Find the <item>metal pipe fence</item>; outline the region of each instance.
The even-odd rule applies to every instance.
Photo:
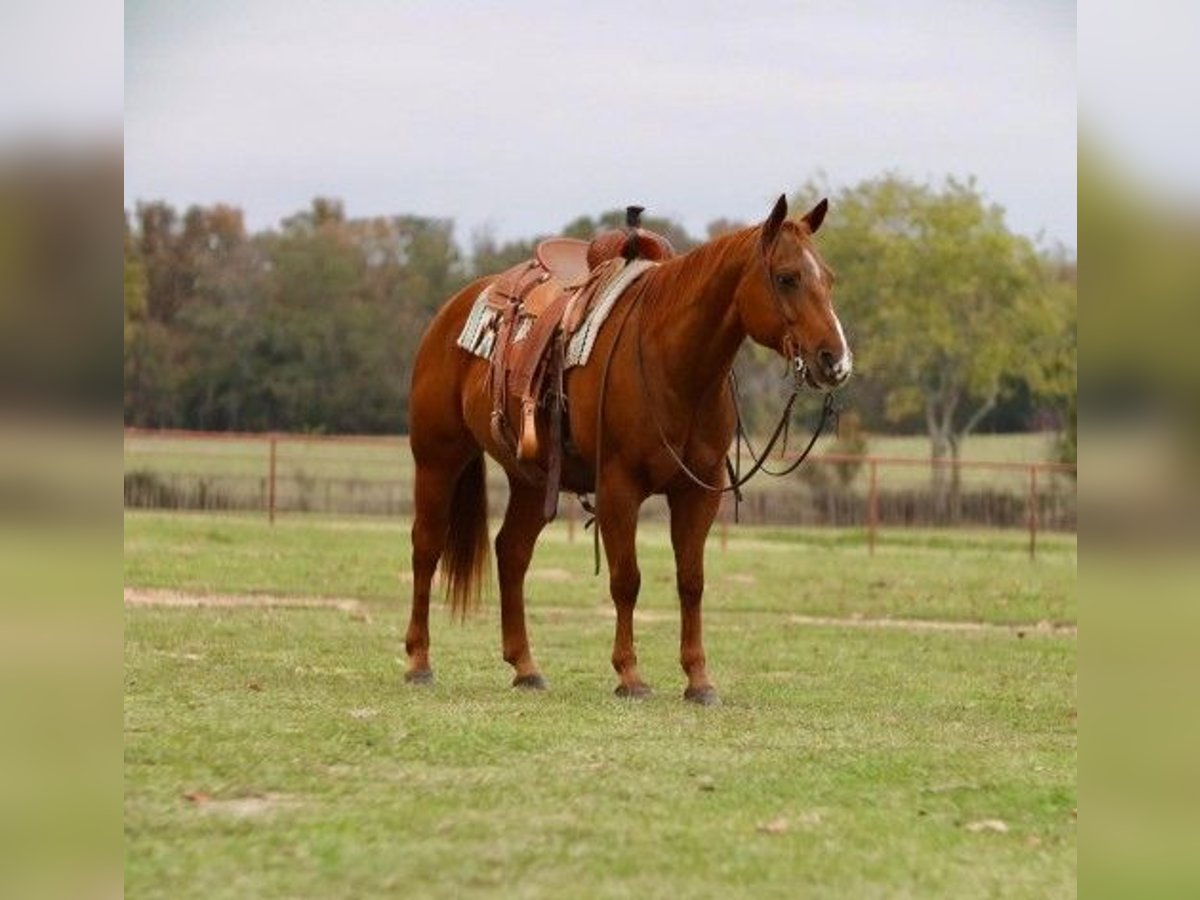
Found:
[[[901,528],[959,528],[1025,530],[1031,558],[1037,551],[1039,533],[1077,531],[1075,467],[1059,463],[916,459],[881,455],[853,456],[815,452],[796,474],[783,480],[759,476],[743,492],[743,501],[735,511],[730,495],[723,500],[718,527],[722,545],[735,515],[745,525],[861,528],[873,554],[883,531]],[[300,513],[346,515],[411,516],[413,465],[405,437],[222,433],[126,429],[124,437],[124,500],[126,508],[259,512],[274,524],[278,515]],[[503,510],[508,485],[498,465],[488,466],[490,510]],[[575,539],[581,514],[577,502],[565,495],[559,507],[571,539]],[[666,505],[653,497],[644,509],[644,517],[666,519]]]

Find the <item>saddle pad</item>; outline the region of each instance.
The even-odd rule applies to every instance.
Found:
[[[646,271],[658,265],[654,260],[636,259],[626,264],[602,290],[595,300],[575,334],[571,337],[566,349],[564,367],[569,368],[586,364],[599,331],[616,302],[626,289]]]
[[[487,301],[490,285],[477,296],[465,324],[456,342],[457,346],[476,356],[490,360],[495,338],[495,325],[499,314],[497,310],[487,308]]]
[[[566,349],[565,368],[586,365],[597,335],[616,302],[627,288],[644,272],[658,264],[654,261],[638,259],[630,262],[621,268],[595,299],[580,326],[570,340]],[[458,347],[478,357],[490,359],[494,345],[499,312],[487,306],[489,288],[485,288],[475,300],[465,324],[456,341]]]

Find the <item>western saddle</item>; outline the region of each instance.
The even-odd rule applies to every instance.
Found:
[[[629,260],[642,259],[661,261],[675,255],[667,238],[640,227],[641,207],[631,206],[626,209],[626,228],[604,232],[589,242],[561,237],[545,239],[537,246],[534,258],[504,271],[488,288],[485,303],[495,314],[495,337],[490,361],[491,429],[494,440],[512,456],[520,470],[533,480],[546,479],[545,512],[547,520],[556,516],[564,440],[562,415],[565,404],[563,381],[566,344],[584,322],[593,300]],[[544,439],[538,436],[538,409],[546,411]],[[511,424],[514,411],[517,427]]]

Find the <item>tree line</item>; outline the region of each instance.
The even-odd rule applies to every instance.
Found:
[[[207,430],[396,433],[406,431],[410,365],[425,326],[444,300],[469,281],[530,257],[538,237],[501,242],[485,229],[473,235],[466,251],[456,242],[452,220],[409,215],[349,218],[338,200],[319,198],[275,228],[249,233],[240,210],[221,204],[178,211],[164,202],[140,203],[124,217],[124,421],[129,426]],[[1042,427],[1068,409],[1074,394],[1076,263],[1067,254],[1048,250],[1006,229],[1000,209],[987,204],[973,183],[950,180],[936,187],[886,176],[840,190],[810,183],[796,193],[794,208],[807,208],[818,194],[831,196],[832,210],[817,242],[839,279],[835,297],[859,359],[847,398],[869,431],[926,431],[935,455],[956,455],[964,437],[983,426],[1005,431]],[[750,424],[765,422],[783,387],[782,364],[760,348],[746,348],[737,365]],[[585,238],[623,222],[622,210],[569,220],[560,233]],[[645,226],[666,234],[681,253],[702,241],[669,219],[647,217]],[[711,222],[703,240],[741,225],[736,221]]]

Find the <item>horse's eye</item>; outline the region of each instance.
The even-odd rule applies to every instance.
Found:
[[[777,286],[781,289],[789,290],[797,287],[799,283],[799,277],[792,273],[780,273],[775,276]]]

